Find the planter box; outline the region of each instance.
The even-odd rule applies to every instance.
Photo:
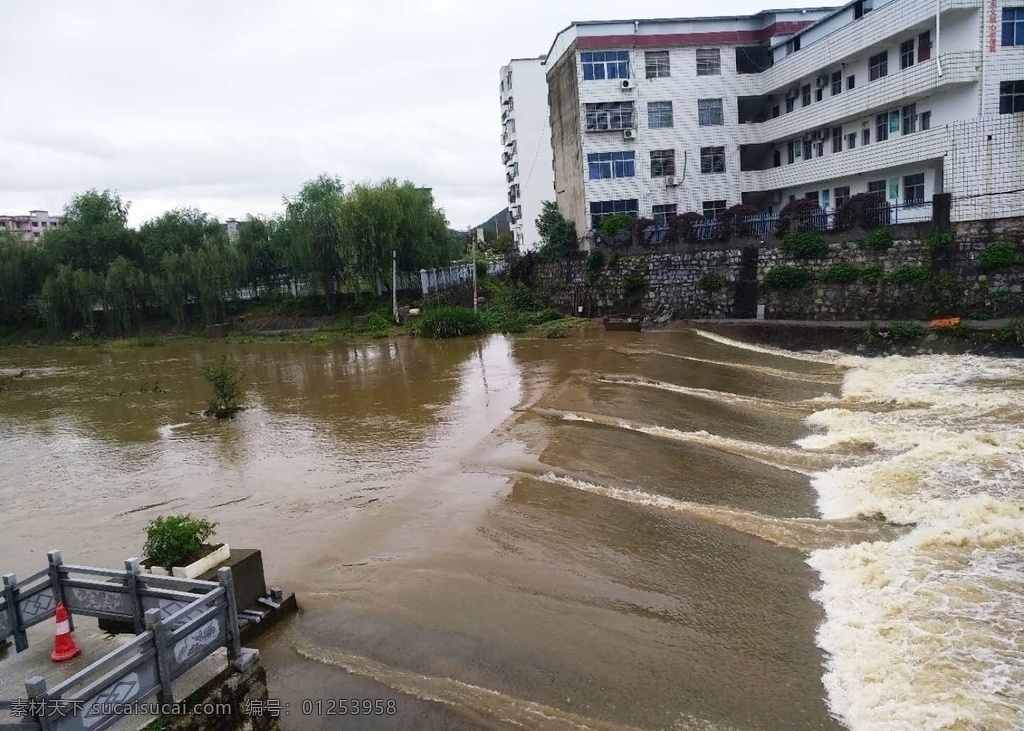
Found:
[[[218,549],[204,557],[184,567],[173,567],[172,572],[168,573],[164,567],[156,566],[149,566],[143,568],[146,573],[165,576],[170,575],[180,578],[195,579],[230,558],[230,549],[227,543],[221,545]]]

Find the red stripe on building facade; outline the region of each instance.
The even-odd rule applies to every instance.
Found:
[[[764,43],[774,36],[792,34],[810,25],[812,21],[788,21],[775,23],[761,30],[716,31],[649,35],[635,35],[631,34],[600,36],[581,36],[577,38],[577,46],[581,49],[596,49],[634,47],[640,48],[694,46],[739,43]]]

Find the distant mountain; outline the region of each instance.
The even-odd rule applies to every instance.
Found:
[[[483,228],[491,230],[495,230],[495,225],[497,225],[497,234],[510,233],[510,224],[508,218],[508,209],[503,209],[487,220],[474,228]]]

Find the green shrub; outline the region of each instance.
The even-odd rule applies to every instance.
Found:
[[[868,322],[866,326],[864,331],[866,336],[870,339],[874,339],[879,336],[880,330],[877,321],[873,320]]]
[[[904,342],[916,339],[922,337],[927,333],[927,329],[921,325],[913,322],[901,321],[895,321],[890,324],[889,330],[892,341],[897,342]]]
[[[813,273],[809,270],[797,267],[783,266],[775,266],[765,274],[765,284],[768,288],[784,291],[792,291],[808,287],[813,279]]]
[[[143,552],[146,558],[146,565],[164,567],[169,571],[174,567],[185,566],[192,555],[213,535],[217,524],[201,519],[196,519],[187,515],[159,516],[148,524],[145,530],[146,536]]]
[[[984,271],[989,271],[1007,268],[1017,263],[1016,253],[1011,245],[1005,242],[996,242],[989,245],[981,251],[978,257],[978,267]]]
[[[890,249],[893,243],[892,230],[888,227],[884,227],[875,230],[868,234],[865,238],[858,241],[858,246],[863,249],[878,251],[884,251]]]
[[[161,345],[166,344],[166,340],[164,338],[150,334],[140,334],[129,344],[135,347],[155,347]]]
[[[589,275],[596,275],[604,268],[606,259],[604,253],[599,249],[592,249],[588,254],[586,260],[586,269]]]
[[[782,240],[780,248],[785,252],[795,257],[804,259],[819,258],[826,255],[830,249],[821,234],[803,231],[795,231],[786,234]]]
[[[636,272],[630,272],[625,275],[623,279],[623,288],[624,298],[627,304],[632,307],[638,306],[641,302],[649,287],[649,282],[646,277]]]
[[[705,291],[710,292],[719,291],[726,287],[727,282],[726,278],[722,274],[714,273],[707,273],[701,277],[698,282],[698,286]]]
[[[882,277],[883,273],[883,267],[880,265],[869,265],[859,269],[859,276],[860,280],[867,283],[871,283],[879,281]]]
[[[1008,323],[997,330],[994,336],[995,341],[1001,344],[1015,346],[1019,347],[1024,345],[1024,318],[1015,318]]]
[[[485,331],[487,323],[481,314],[469,308],[461,307],[445,307],[426,311],[416,320],[414,328],[416,333],[422,336],[435,339],[453,338],[479,334]]]
[[[617,213],[602,217],[598,227],[601,234],[608,237],[614,237],[629,229],[633,219],[629,215],[622,213]]]
[[[950,246],[955,242],[954,237],[951,233],[945,232],[935,231],[928,237],[925,240],[926,245],[935,248]]]
[[[962,310],[964,301],[963,285],[956,277],[946,274],[934,275],[929,282],[926,303],[930,316],[939,317],[946,317]]]
[[[895,284],[917,284],[925,282],[930,278],[930,274],[929,270],[923,267],[907,264],[897,266],[889,272],[888,277],[889,281]]]
[[[991,297],[992,301],[999,304],[1007,303],[1010,299],[1010,292],[1005,289],[995,289],[989,291],[989,297]]]
[[[203,365],[202,370],[204,376],[213,388],[213,393],[209,399],[206,414],[220,419],[230,417],[241,409],[241,402],[243,394],[241,386],[244,373],[241,363],[232,357],[226,354],[219,359]]]
[[[860,277],[861,273],[859,268],[847,262],[842,262],[826,269],[822,275],[822,281],[830,283],[847,284],[857,281]]]

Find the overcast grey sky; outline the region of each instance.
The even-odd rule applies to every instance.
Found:
[[[59,212],[72,194],[92,187],[117,189],[132,204],[130,221],[134,226],[173,207],[195,205],[223,219],[280,210],[282,195],[295,193],[303,181],[325,171],[356,182],[393,176],[433,188],[452,225],[460,229],[484,220],[504,206],[505,192],[501,154],[498,70],[509,58],[545,54],[557,32],[574,20],[751,13],[773,5],[752,0],[613,2],[606,0],[201,0],[0,0],[0,79],[0,213],[22,213],[35,207]],[[793,7],[830,4],[796,0],[779,5]]]

